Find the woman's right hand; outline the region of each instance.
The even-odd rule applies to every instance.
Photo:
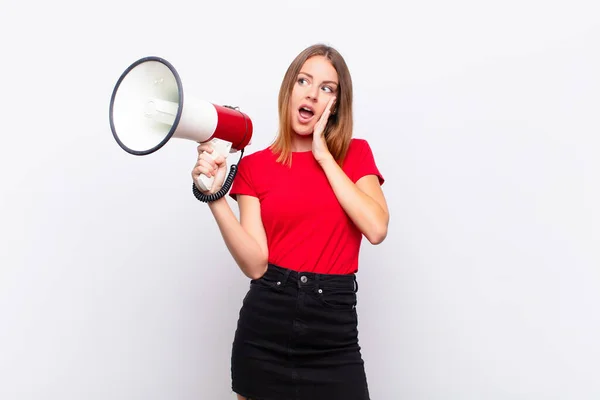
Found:
[[[192,175],[193,181],[199,191],[207,195],[215,193],[220,190],[224,182],[227,171],[227,165],[225,157],[219,155],[214,161],[209,154],[213,154],[213,149],[209,143],[202,143],[197,147],[198,155],[198,159],[192,171]],[[209,191],[204,191],[198,184],[198,177],[203,174],[209,177],[214,176],[214,179],[212,187]]]

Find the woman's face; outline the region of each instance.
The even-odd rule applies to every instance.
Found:
[[[308,59],[302,67],[294,85],[290,99],[290,118],[292,129],[296,134],[305,136],[313,133],[314,127],[324,111],[328,103],[332,97],[337,96],[338,88],[338,75],[335,69],[328,59],[322,56],[315,56]]]

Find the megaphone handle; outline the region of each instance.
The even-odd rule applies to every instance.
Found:
[[[213,194],[207,195],[199,191],[195,183],[192,183],[192,192],[196,199],[202,202],[207,203],[218,200],[226,195],[229,191],[232,185],[234,180],[237,173],[237,164],[231,165],[229,174],[225,180],[222,187],[217,192]],[[244,148],[241,149],[240,160],[241,160],[244,153]]]
[[[223,155],[226,159],[231,149],[231,142],[220,139],[215,138],[210,141],[213,151],[212,153],[202,152],[208,154],[214,161],[219,155]],[[200,187],[203,191],[207,191],[211,189],[214,182],[214,177],[208,177],[202,173],[198,179],[198,183]]]
[[[204,191],[208,191],[211,189],[214,182],[214,176],[209,177],[203,174],[201,174],[198,178],[198,184],[200,188]],[[214,160],[219,155],[216,151],[215,149],[212,153],[207,153],[206,151],[202,152],[205,153]]]

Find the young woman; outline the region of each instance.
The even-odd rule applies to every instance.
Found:
[[[353,94],[351,77],[343,57],[333,48],[323,45],[314,45],[301,52],[289,66],[279,92],[279,133],[272,146],[241,158],[230,194],[239,204],[239,222],[224,197],[209,204],[228,249],[244,274],[251,279],[250,288],[243,301],[232,350],[232,388],[240,400],[369,400],[365,370],[358,341],[356,303],[358,259],[362,235],[373,245],[382,242],[387,234],[389,214],[381,186],[384,182],[367,141],[352,138],[353,118],[352,108]],[[222,156],[214,160],[202,153],[213,151],[205,144],[198,147],[199,158],[192,172],[194,183],[200,174],[216,177],[211,193],[218,191],[225,177],[227,166]]]

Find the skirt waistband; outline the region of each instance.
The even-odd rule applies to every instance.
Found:
[[[270,279],[276,280],[282,284],[296,284],[299,286],[316,286],[316,288],[332,288],[358,291],[358,283],[356,279],[356,274],[326,274],[310,272],[300,272],[269,263],[264,276]]]

